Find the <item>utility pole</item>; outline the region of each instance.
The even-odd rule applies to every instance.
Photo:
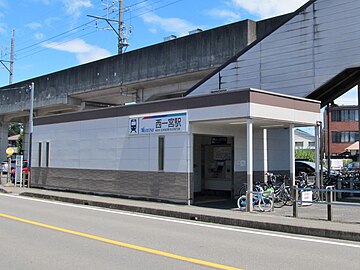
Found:
[[[33,81],[30,86],[30,101],[29,124],[29,135],[28,154],[28,187],[30,187],[31,180],[32,174],[32,147],[33,127],[33,123],[34,103],[34,94],[35,86]]]
[[[13,81],[13,70],[14,56],[14,52],[15,34],[15,29],[13,29],[12,32],[11,46],[10,61],[5,60],[1,59],[0,58],[0,63],[9,73],[9,84],[11,85]],[[5,63],[9,63],[9,67],[5,64]],[[2,55],[1,56],[2,58]]]
[[[13,29],[12,32],[11,46],[10,59],[10,69],[9,73],[10,71],[9,80],[9,84],[10,86],[13,82],[13,72],[14,56],[14,51],[15,35],[15,29]]]
[[[123,42],[123,23],[124,25],[123,18],[123,0],[119,0],[119,15],[118,32],[118,54],[122,54],[123,52],[124,43]]]
[[[131,33],[131,29],[128,30],[125,26],[123,19],[123,11],[124,13],[123,4],[123,0],[117,0],[119,3],[118,9],[119,11],[119,15],[118,20],[111,19],[109,16],[109,10],[115,8],[114,4],[114,0],[110,5],[109,0],[108,0],[106,5],[107,13],[107,17],[88,15],[87,16],[94,18],[97,20],[103,20],[107,22],[107,23],[110,27],[110,29],[107,28],[102,30],[113,30],[117,36],[118,44],[118,53],[119,55],[123,53],[123,49],[129,45],[127,41],[128,39],[129,33]],[[117,23],[118,25],[118,29],[117,29],[111,24],[113,23]]]

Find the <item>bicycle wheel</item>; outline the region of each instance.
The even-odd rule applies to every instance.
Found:
[[[287,198],[286,205],[288,206],[292,206],[293,204],[293,199],[291,195],[291,188],[288,186],[286,186],[284,194],[284,196],[287,196],[288,200]]]
[[[273,206],[273,200],[269,197],[262,197],[259,201],[258,205],[260,210],[261,211],[266,212],[270,212],[272,210]]]
[[[275,208],[280,208],[284,206],[287,202],[288,201],[288,197],[286,193],[286,190],[282,188],[279,188],[281,189],[274,193],[273,202]]]
[[[240,196],[237,201],[238,208],[242,211],[244,211],[246,208],[246,196],[244,195],[242,196]]]
[[[239,194],[240,198],[242,195],[246,195],[247,188],[247,184],[243,184],[239,190],[238,196]]]
[[[274,206],[274,208],[281,208],[286,204],[287,200],[284,200],[283,197],[278,197],[274,196],[273,202]]]

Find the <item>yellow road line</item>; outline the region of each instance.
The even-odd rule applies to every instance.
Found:
[[[148,253],[170,258],[178,260],[192,263],[209,267],[218,269],[231,270],[241,270],[241,269],[229,266],[219,264],[205,261],[193,258],[187,257],[182,256],[170,253],[148,248],[122,242],[101,237],[71,230],[42,223],[21,218],[1,213],[0,212],[0,217],[1,217],[33,225],[53,230],[74,235],[107,243],[127,248]]]

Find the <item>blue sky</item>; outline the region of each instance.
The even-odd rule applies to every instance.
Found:
[[[15,29],[15,48],[14,83],[106,57],[117,53],[117,44],[115,32],[108,30],[102,30],[110,27],[105,22],[100,20],[96,21],[88,15],[106,16],[106,4],[115,2],[116,7],[118,1],[106,0],[0,0],[0,38],[1,60],[9,60],[10,46],[12,29]],[[130,33],[128,51],[162,42],[165,37],[171,35],[182,36],[187,35],[189,31],[199,28],[205,30],[240,20],[247,19],[258,20],[294,11],[308,0],[180,0],[124,0],[124,20],[126,28]],[[5,68],[0,68],[0,86],[8,85],[9,75]],[[117,18],[118,9],[110,9],[109,18]],[[346,102],[352,102],[354,94],[349,93]]]

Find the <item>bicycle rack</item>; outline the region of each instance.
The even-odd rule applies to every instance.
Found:
[[[331,185],[333,186],[328,186],[324,189],[310,189],[317,192],[325,192],[325,201],[319,202],[314,201],[313,203],[320,204],[326,204],[327,206],[327,220],[332,222],[333,218],[333,205],[337,205],[348,206],[349,204],[340,203],[336,201],[337,196],[335,195],[338,194],[349,192],[349,190],[345,189],[335,189],[335,186]],[[308,188],[298,188],[296,185],[292,187],[293,213],[293,217],[297,218],[298,216],[298,202],[302,202],[302,201],[298,199],[299,191],[304,190],[311,190]],[[352,190],[351,192],[355,194],[360,194],[360,190]],[[358,204],[352,204],[354,205],[350,205],[351,206],[355,206],[359,207],[360,205]]]

